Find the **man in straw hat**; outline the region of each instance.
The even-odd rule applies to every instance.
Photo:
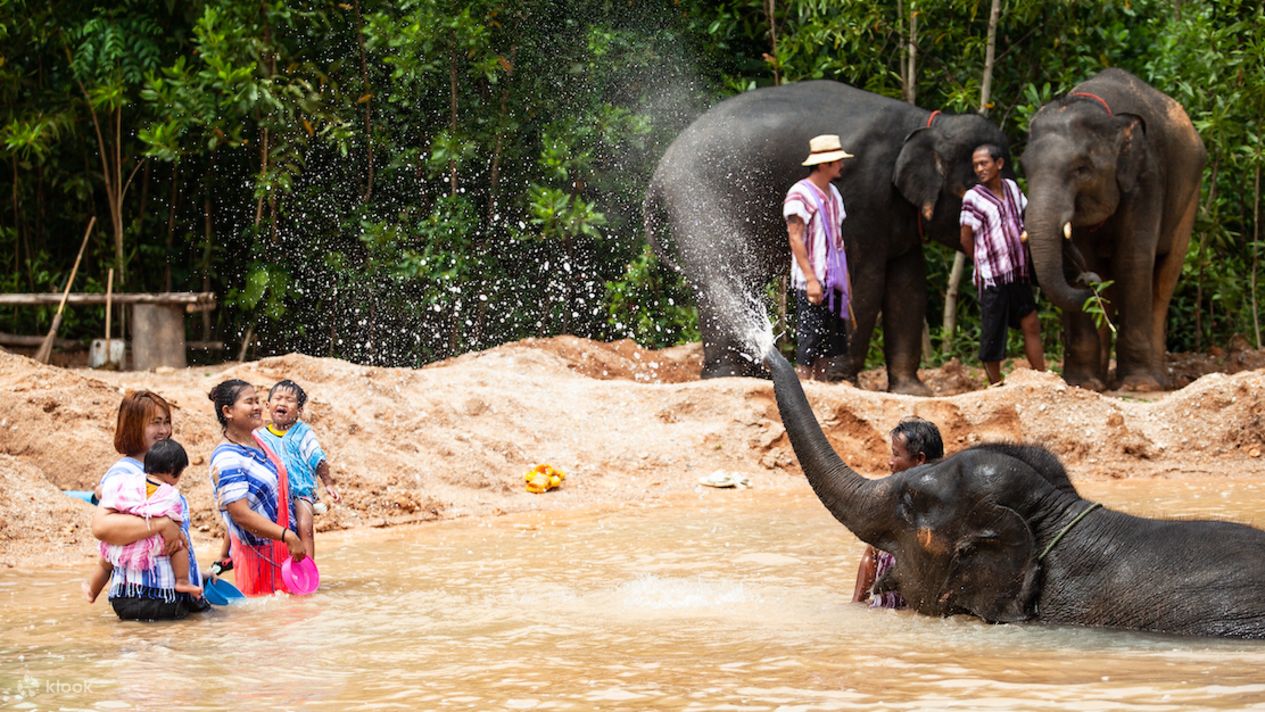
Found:
[[[792,186],[788,192],[783,205],[792,255],[791,270],[791,286],[797,297],[797,370],[801,377],[822,380],[840,380],[842,376],[842,359],[847,349],[846,325],[850,311],[850,283],[841,230],[845,212],[842,197],[832,182],[841,176],[844,160],[853,157],[842,148],[839,135],[814,136],[810,141],[810,153],[802,165],[810,167],[809,175]],[[836,368],[827,368],[832,363],[839,364]]]

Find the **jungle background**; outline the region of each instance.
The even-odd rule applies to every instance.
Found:
[[[675,273],[658,263],[646,247],[640,212],[642,193],[659,156],[678,131],[709,106],[734,93],[782,82],[826,77],[946,112],[978,110],[985,73],[990,0],[911,0],[871,3],[818,0],[530,0],[297,2],[290,0],[59,2],[0,1],[0,260],[0,292],[61,291],[90,217],[99,218],[73,290],[103,292],[111,268],[116,291],[214,291],[221,307],[189,326],[191,338],[225,342],[225,356],[258,357],[295,351],[382,366],[415,366],[522,338],[566,333],[602,340],[630,337],[652,349],[698,338],[692,298]],[[1108,66],[1131,71],[1184,104],[1209,150],[1200,209],[1183,275],[1170,311],[1169,351],[1199,351],[1237,339],[1261,348],[1257,301],[1261,169],[1265,153],[1258,126],[1265,109],[1265,10],[1256,1],[1001,1],[987,110],[1021,156],[1028,122],[1040,105]],[[940,326],[953,252],[929,246],[931,364],[973,355],[979,314],[971,290],[956,305],[957,339],[947,340]],[[0,333],[43,334],[53,308],[0,309]],[[83,340],[103,335],[104,309],[69,308],[59,335]],[[1059,356],[1057,310],[1042,311],[1048,353]]]

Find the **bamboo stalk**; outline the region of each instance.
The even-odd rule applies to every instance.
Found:
[[[92,230],[96,220],[95,215],[90,221],[84,235],[82,243],[64,288],[63,294],[49,330],[34,358],[41,363],[47,364],[51,355],[54,340],[61,322],[66,303]]]
[[[110,268],[107,275],[107,284],[105,308],[105,364],[108,366],[111,362],[111,330],[113,286],[114,269]]]

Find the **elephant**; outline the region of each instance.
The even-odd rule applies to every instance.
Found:
[[[875,583],[876,590],[897,590],[917,613],[934,616],[970,614],[992,623],[1028,621],[1205,636],[1265,639],[1265,531],[1233,522],[1147,519],[1108,509],[1080,497],[1057,457],[1041,446],[1009,443],[982,444],[878,480],[865,479],[847,466],[830,444],[815,417],[793,368],[775,348],[766,344],[762,357],[772,374],[777,407],[796,456],[813,490],[831,514],[861,540],[896,556],[892,575]]]
[[[1183,265],[1198,204],[1206,150],[1186,112],[1177,102],[1121,69],[1108,69],[1074,88],[1069,94],[1042,107],[1030,122],[1028,143],[1021,160],[1028,183],[1028,204],[1025,217],[1033,266],[1043,293],[1063,310],[1064,378],[1070,384],[1101,391],[1108,386],[1109,334],[1081,309],[1093,293],[1085,286],[1097,279],[1113,281],[1105,296],[1118,318],[1116,383],[1126,390],[1159,390],[1169,387],[1166,362],[1166,313]]]
[[[974,148],[988,142],[1008,150],[1008,140],[996,126],[977,114],[950,115],[926,110],[833,81],[817,80],[759,89],[727,99],[700,116],[671,143],[654,172],[643,203],[646,232],[660,259],[679,269],[696,293],[704,352],[703,378],[739,375],[765,375],[760,364],[743,355],[734,303],[738,295],[759,293],[774,275],[789,272],[791,255],[781,208],[787,189],[808,172],[801,165],[813,135],[837,134],[854,158],[846,160],[838,185],[848,213],[842,228],[851,278],[855,328],[847,355],[832,366],[830,377],[854,380],[863,366],[877,317],[881,311],[889,390],[897,393],[930,394],[918,377],[927,299],[926,270],[921,241],[932,238],[958,248],[958,218],[963,192],[974,182],[969,159]]]

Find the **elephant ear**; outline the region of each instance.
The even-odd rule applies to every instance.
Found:
[[[989,502],[981,502],[966,517],[961,535],[956,542],[953,561],[938,598],[944,610],[967,611],[990,622],[1013,622],[1027,619],[1033,616],[1031,604],[1036,592],[1037,563],[1032,532],[1021,516],[1012,509]]]
[[[1147,139],[1145,122],[1140,116],[1132,114],[1118,114],[1114,120],[1120,139],[1120,145],[1116,167],[1117,182],[1121,191],[1127,194],[1133,192],[1141,176],[1148,169],[1149,145]]]
[[[929,220],[944,183],[945,166],[942,159],[935,150],[935,137],[934,130],[929,128],[920,128],[909,134],[906,138],[897,160],[893,177],[893,183],[903,197],[911,203]]]

